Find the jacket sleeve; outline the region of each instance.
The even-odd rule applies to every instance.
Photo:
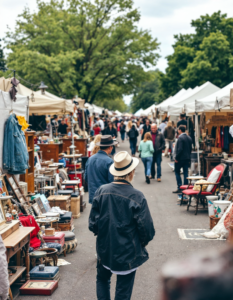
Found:
[[[97,190],[94,197],[93,201],[92,206],[89,217],[89,230],[93,232],[95,234],[93,235],[98,235],[98,222],[100,214],[99,205],[99,203],[96,196],[98,195],[98,190]]]
[[[8,299],[9,286],[8,275],[8,264],[6,258],[6,250],[2,240],[1,235],[0,236],[0,291],[1,299],[4,300]]]
[[[176,160],[179,161],[180,157],[182,154],[182,147],[183,149],[182,144],[183,144],[181,138],[178,138],[176,146]]]
[[[88,165],[89,160],[88,160],[85,166],[85,170],[84,177],[86,183],[88,183],[88,173],[87,175],[88,171],[87,173]]]
[[[152,218],[150,213],[148,205],[146,199],[144,198],[142,202],[141,207],[135,212],[134,219],[136,220],[138,233],[139,234],[139,238],[142,246],[145,247],[153,238],[155,234],[155,231]]]
[[[161,141],[160,139],[161,144],[160,142],[160,149],[159,147],[158,151],[161,151],[165,149],[165,141],[164,136],[162,133],[160,136]]]
[[[154,151],[153,142],[151,140],[150,147],[150,152],[153,153],[154,153]]]
[[[167,136],[167,128],[165,128],[164,133],[164,137],[166,140]]]

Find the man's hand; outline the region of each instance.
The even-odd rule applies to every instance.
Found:
[[[175,159],[175,163],[178,163],[177,159],[176,161]]]

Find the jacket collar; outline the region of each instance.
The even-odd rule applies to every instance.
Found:
[[[101,150],[99,150],[98,152],[99,154],[103,154],[107,156],[109,155],[105,152],[106,151]]]

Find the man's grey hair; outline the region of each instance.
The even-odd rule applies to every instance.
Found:
[[[130,180],[130,174],[134,171],[131,171],[131,172],[123,176],[114,176],[114,180],[125,180],[129,182],[132,182],[132,180]]]
[[[156,123],[152,123],[151,126],[157,126],[157,124]]]

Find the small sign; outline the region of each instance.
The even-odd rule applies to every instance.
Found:
[[[182,239],[189,240],[218,240],[220,239],[209,239],[203,236],[202,234],[211,230],[209,229],[177,229],[179,237]],[[224,240],[222,239],[220,240],[222,241]]]
[[[224,115],[213,115],[212,118],[212,122],[217,122],[221,121],[222,122],[226,121],[226,116]]]

